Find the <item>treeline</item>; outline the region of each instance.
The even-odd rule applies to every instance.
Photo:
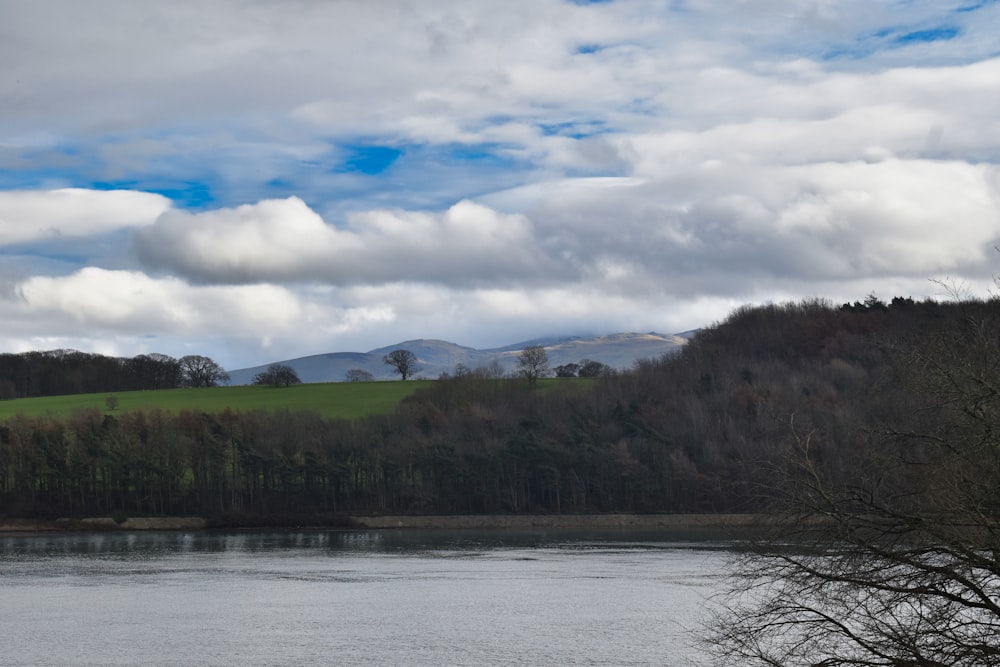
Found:
[[[532,389],[527,382],[465,373],[442,379],[406,400],[394,414],[351,421],[326,420],[310,413],[226,411],[220,414],[140,412],[106,415],[94,409],[63,418],[17,416],[0,425],[0,506],[8,516],[68,516],[118,513],[203,516],[356,513],[746,512],[764,509],[766,500],[758,493],[776,451],[806,434],[831,470],[869,446],[874,429],[914,427],[928,397],[912,388],[913,354],[939,355],[950,363],[963,363],[969,337],[1000,330],[1000,304],[996,301],[943,304],[898,299],[889,304],[874,300],[837,308],[820,301],[743,308],[694,337],[680,354],[637,363],[632,370],[591,379],[563,379]]]
[[[209,386],[229,379],[222,368],[210,358],[198,355],[188,355],[179,359],[156,353],[128,358],[111,357],[72,350],[53,350],[44,352],[8,353],[0,354],[0,400],[31,397],[140,390],[170,389],[185,386]]]

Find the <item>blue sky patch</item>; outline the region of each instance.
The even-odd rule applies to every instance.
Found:
[[[538,125],[544,136],[562,136],[577,139],[582,139],[602,134],[606,134],[609,130],[605,124],[599,120],[591,121],[570,121],[559,123],[543,123]]]
[[[964,13],[973,12],[983,8],[992,4],[994,4],[999,0],[983,0],[959,7],[954,10],[955,13]]]
[[[905,45],[915,43],[921,43],[951,40],[958,36],[960,32],[958,28],[951,26],[941,26],[939,27],[914,31],[900,35],[894,38],[893,43],[901,45]]]
[[[61,175],[56,173],[48,174],[49,178],[42,178],[35,172],[5,169],[0,169],[0,189],[22,189],[29,190],[47,187],[47,183],[56,182],[55,188],[65,185],[60,177]]]
[[[484,164],[513,165],[515,161],[508,156],[500,153],[501,145],[485,145],[479,146],[457,145],[446,149],[442,156],[444,163],[463,163],[468,162]]]
[[[171,200],[176,207],[187,209],[201,209],[216,203],[216,198],[213,194],[208,184],[198,181],[159,181],[122,180],[118,181],[104,181],[89,183],[88,187],[97,190],[128,190],[148,192],[162,195]]]
[[[160,194],[168,198],[177,206],[192,209],[202,208],[214,203],[215,199],[209,186],[205,183],[193,181],[183,181],[156,187],[143,188],[148,191]]]
[[[943,25],[934,27],[914,30],[911,26],[889,26],[877,29],[867,34],[860,35],[854,43],[834,46],[823,53],[821,57],[825,60],[850,59],[858,59],[870,56],[882,50],[899,48],[915,44],[952,40],[961,34],[960,28],[952,25]]]
[[[118,180],[116,181],[98,181],[92,182],[87,186],[91,189],[103,191],[122,190],[134,190],[138,189],[138,180]]]
[[[470,144],[456,144],[426,146],[421,152],[421,159],[431,161],[450,166],[465,164],[499,166],[514,166],[517,161],[504,152],[505,146],[498,143]]]
[[[357,172],[368,175],[376,175],[385,171],[403,154],[402,150],[392,147],[376,145],[355,145],[344,147],[351,152],[348,158],[335,170],[339,172]]]

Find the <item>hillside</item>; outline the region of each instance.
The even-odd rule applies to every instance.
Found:
[[[27,398],[0,401],[0,421],[20,415],[64,418],[79,412],[92,411],[100,414],[117,415],[137,411],[155,411],[174,414],[186,411],[217,413],[227,410],[240,411],[277,411],[286,410],[312,412],[329,419],[354,419],[363,416],[390,412],[404,399],[430,383],[417,381],[354,384],[340,383],[309,383],[278,389],[272,387],[250,386],[167,389],[148,391],[103,392]],[[109,407],[108,398],[114,399],[114,409]]]
[[[598,361],[616,369],[628,369],[638,360],[656,358],[668,353],[676,352],[694,332],[669,335],[651,333],[621,333],[604,336],[580,337],[542,338],[489,349],[476,349],[441,340],[431,339],[410,340],[364,352],[341,352],[315,355],[273,362],[288,365],[296,371],[304,383],[342,381],[346,372],[352,369],[362,369],[372,374],[378,380],[398,379],[393,369],[383,363],[383,356],[396,349],[407,349],[418,357],[419,370],[416,376],[435,379],[443,373],[452,373],[458,363],[473,368],[487,366],[496,361],[508,372],[515,369],[518,355],[523,349],[532,345],[542,345],[546,349],[551,367],[571,363],[577,363],[584,359]],[[265,365],[228,371],[233,385],[252,384],[254,375],[266,369]]]
[[[548,381],[538,390],[525,383],[464,374],[442,381],[327,385],[345,390],[376,389],[391,385],[416,389],[393,409],[350,420],[325,418],[315,410],[213,411],[206,401],[181,413],[127,409],[126,401],[112,415],[95,408],[66,415],[16,415],[0,423],[0,515],[14,516],[93,516],[125,511],[133,515],[186,516],[250,515],[263,524],[273,515],[398,514],[737,513],[767,511],[774,499],[763,496],[794,457],[807,455],[835,482],[849,487],[875,480],[896,498],[913,498],[928,487],[929,477],[877,473],[891,451],[908,461],[953,461],[961,466],[934,480],[947,500],[954,488],[987,490],[993,514],[1000,466],[994,432],[1000,416],[1000,340],[1000,301],[943,304],[897,299],[835,308],[820,301],[737,309],[725,322],[699,332],[680,351],[595,380]],[[450,362],[469,350],[434,341],[416,353]],[[230,390],[279,399],[320,385],[305,385],[299,389],[235,387]],[[553,351],[590,352],[579,340],[546,341]],[[333,407],[347,398],[330,395],[323,398]],[[222,389],[200,389],[206,399]],[[970,446],[975,456],[954,456]]]

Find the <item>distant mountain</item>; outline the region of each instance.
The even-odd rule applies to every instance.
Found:
[[[380,380],[399,379],[391,367],[383,363],[383,357],[393,350],[405,349],[417,355],[419,368],[415,377],[436,378],[445,372],[452,373],[459,363],[471,369],[489,365],[496,360],[507,372],[516,369],[517,357],[523,349],[533,345],[541,345],[546,349],[551,367],[588,359],[600,362],[617,369],[628,368],[638,360],[657,357],[679,350],[695,332],[691,331],[678,334],[638,333],[623,333],[593,337],[572,336],[534,339],[496,348],[479,350],[436,339],[411,340],[365,352],[342,352],[314,355],[275,362],[288,365],[296,371],[304,383],[343,381],[347,371],[361,368]],[[254,375],[266,369],[266,365],[228,371],[233,385],[252,384]]]

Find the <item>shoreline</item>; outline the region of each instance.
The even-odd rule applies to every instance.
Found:
[[[445,530],[482,529],[582,528],[679,529],[727,529],[760,527],[769,523],[769,516],[758,514],[588,514],[584,515],[410,515],[346,516],[344,525],[252,525],[254,530],[284,529],[349,530],[441,529]],[[57,532],[181,531],[220,530],[243,530],[248,526],[231,525],[217,525],[203,517],[133,517],[120,522],[108,517],[88,517],[47,520],[25,519],[0,519],[0,533]]]
[[[443,515],[367,516],[351,517],[360,527],[370,529],[478,529],[511,528],[516,529],[539,528],[616,528],[655,529],[744,528],[764,525],[768,520],[767,516],[756,514],[617,514],[558,515]]]

